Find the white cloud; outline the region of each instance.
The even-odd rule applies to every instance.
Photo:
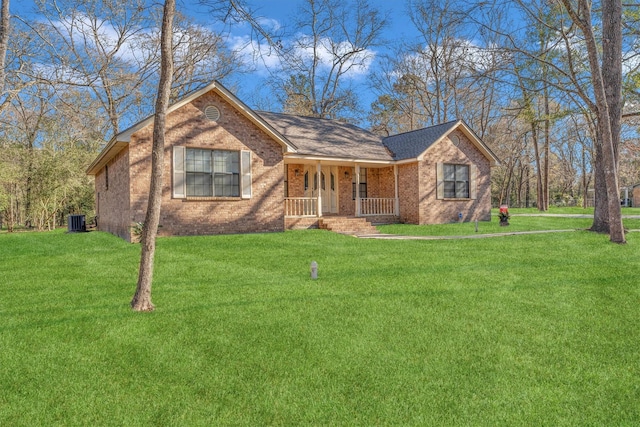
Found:
[[[271,72],[281,69],[282,65],[280,58],[272,47],[266,43],[262,43],[254,39],[250,35],[230,36],[227,43],[232,51],[236,52],[245,64],[253,65],[257,74],[263,76],[267,75]]]
[[[271,18],[261,17],[257,19],[257,23],[264,29],[267,31],[274,32],[280,31],[282,28],[282,26],[278,20]]]
[[[258,74],[263,76],[284,69],[285,65],[279,53],[271,46],[266,43],[257,41],[246,34],[239,36],[229,36],[228,43],[230,49],[238,52],[245,62],[254,65]],[[319,63],[318,72],[329,72],[336,57],[346,54],[354,48],[348,42],[336,43],[326,38],[319,41],[316,53]],[[343,78],[354,79],[368,74],[375,58],[375,51],[367,49],[352,55],[343,65],[343,70],[348,70],[343,74]],[[314,52],[311,37],[301,35],[294,40],[285,40],[281,42],[284,49],[290,57],[308,64],[313,60]]]

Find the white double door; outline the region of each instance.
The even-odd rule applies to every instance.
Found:
[[[321,167],[320,177],[318,181],[317,169],[315,165],[305,165],[305,197],[317,197],[320,191],[322,206],[322,214],[334,213],[338,213],[338,183],[337,166],[325,166]]]

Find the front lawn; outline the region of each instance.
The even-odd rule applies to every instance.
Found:
[[[476,222],[467,222],[444,224],[421,225],[401,224],[378,225],[379,232],[389,234],[419,236],[457,236],[477,234],[491,234],[530,231],[553,230],[585,230],[590,228],[593,222],[593,210],[586,212],[582,208],[580,213],[574,209],[573,213],[564,210],[550,209],[546,216],[528,209],[509,209],[511,216],[508,227],[500,226],[497,209],[492,210],[492,217],[490,221],[478,221],[476,230]],[[640,230],[640,218],[623,218],[625,230]],[[631,211],[624,215],[640,215],[640,208],[636,211]],[[573,217],[569,215],[591,215],[591,217]]]
[[[127,305],[135,289],[139,247],[100,232],[69,234],[62,232],[0,234],[0,425],[445,425],[638,425],[640,421],[640,286],[637,279],[640,266],[640,234],[630,232],[627,245],[610,244],[606,235],[582,232],[439,241],[399,241],[358,239],[317,230],[284,233],[159,239],[153,296],[157,309],[154,313],[132,313]],[[309,279],[309,264],[313,259],[319,263],[319,280]],[[570,228],[583,228],[582,222],[573,222]]]

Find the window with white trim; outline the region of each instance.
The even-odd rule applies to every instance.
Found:
[[[247,151],[215,150],[180,147],[174,147],[174,169],[173,194],[176,198],[199,197],[234,197],[251,198],[251,153]]]

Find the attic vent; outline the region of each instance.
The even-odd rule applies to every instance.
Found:
[[[452,135],[451,134],[450,139],[454,145],[454,146],[458,146],[460,142],[460,140],[458,136],[456,135]]]
[[[205,116],[211,121],[218,121],[220,117],[220,112],[218,108],[214,106],[210,105],[205,108]]]

